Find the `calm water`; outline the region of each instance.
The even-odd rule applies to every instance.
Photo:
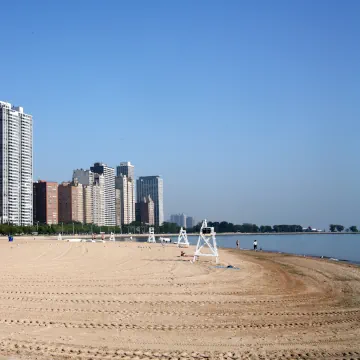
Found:
[[[235,248],[237,238],[240,242],[240,248],[247,249],[252,249],[254,239],[258,239],[258,248],[267,251],[276,251],[304,255],[322,256],[360,263],[360,234],[337,234],[329,235],[325,234],[321,235],[312,234],[308,235],[240,235],[216,236],[218,247],[231,248]],[[198,237],[194,236],[189,236],[189,243],[196,244]],[[177,237],[172,237],[173,241],[177,241]],[[146,239],[139,239],[139,241],[146,241]]]

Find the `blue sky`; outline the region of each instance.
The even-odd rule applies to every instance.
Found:
[[[115,1],[68,0],[2,1],[0,31],[2,42],[0,99],[24,107],[34,118],[34,178],[61,181],[70,179],[74,168],[87,168],[97,160],[114,167],[121,161],[131,161],[136,167],[136,176],[161,174],[164,179],[164,196],[166,217],[175,212],[184,212],[197,218],[264,224],[293,223],[323,227],[331,223],[360,224],[359,106],[360,102],[360,3],[356,1],[186,1]]]

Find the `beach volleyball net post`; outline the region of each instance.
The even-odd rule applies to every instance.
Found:
[[[214,257],[216,258],[216,263],[218,263],[218,256],[219,258],[218,251],[216,241],[216,234],[213,227],[209,227],[208,228],[206,219],[205,219],[202,224],[196,248],[194,255],[193,261],[196,261],[199,256],[203,256]],[[207,247],[211,251],[207,253],[202,252],[203,248],[204,248]]]
[[[178,238],[177,246],[180,247],[189,247],[189,243],[186,230],[181,227],[180,232]]]
[[[154,231],[154,229],[155,228],[151,227],[149,229],[149,236],[147,242],[150,243],[156,243]]]

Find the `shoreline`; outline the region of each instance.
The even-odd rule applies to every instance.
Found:
[[[217,236],[267,236],[300,235],[360,235],[360,232],[340,232],[342,233],[336,232],[280,232],[276,233],[216,233]],[[35,239],[53,239],[57,240],[58,234],[50,235],[45,234],[43,235],[15,235],[14,237],[22,239],[30,238]],[[148,233],[140,234],[119,234],[115,233],[116,238],[146,238],[150,235]],[[85,234],[62,234],[63,239],[74,238],[80,238],[91,239],[93,235]],[[168,233],[166,234],[154,234],[155,238],[164,237],[177,237],[180,235],[177,233]],[[187,233],[188,236],[199,236],[199,233]],[[96,239],[101,239],[101,235],[97,233]],[[7,236],[1,235],[0,239],[7,239]],[[107,233],[105,235],[107,238],[111,235]]]
[[[335,256],[318,255],[309,253],[299,253],[283,251],[277,249],[271,250],[264,249],[260,249],[255,252],[258,253],[264,253],[275,254],[308,258],[323,260],[327,260],[332,262],[345,263],[360,266],[360,260],[351,260]],[[62,240],[58,240],[56,236],[40,236],[22,236],[16,237],[21,241],[46,241],[67,242],[71,239],[78,239],[91,240],[91,235],[77,236],[64,236]],[[115,236],[119,240],[115,240],[115,243],[128,244],[148,244],[143,239],[146,239],[148,235],[138,236],[138,235],[133,237],[136,239],[130,240],[129,235]],[[236,250],[246,252],[253,252],[253,249],[251,247],[247,248],[243,248],[237,249],[234,247],[219,246],[219,244],[217,244],[219,250]],[[0,237],[0,242],[8,242],[7,237]],[[172,247],[172,245],[177,245],[174,242],[165,244],[165,247]],[[114,243],[108,239],[110,238],[105,238],[104,243]],[[189,249],[195,248],[195,244],[190,244]],[[96,239],[98,243],[101,243],[101,240],[98,236]],[[156,244],[160,244],[159,238],[157,239]],[[136,238],[141,239],[141,241],[137,241]],[[15,240],[12,244],[16,244],[16,238]],[[81,241],[76,243],[81,244]],[[161,236],[165,236],[162,233]],[[172,236],[169,233],[168,236]]]

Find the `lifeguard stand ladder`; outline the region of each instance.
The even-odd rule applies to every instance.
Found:
[[[149,236],[147,242],[150,243],[156,243],[154,232],[154,227],[150,227],[149,230]]]
[[[186,230],[181,227],[180,232],[178,238],[177,246],[180,247],[189,247],[189,243]]]
[[[206,256],[215,257],[216,259],[216,263],[218,263],[218,256],[219,258],[218,251],[216,241],[216,234],[213,227],[209,227],[208,228],[206,219],[205,219],[202,224],[196,248],[194,255],[193,261],[195,262],[199,256]],[[210,253],[202,253],[201,250],[206,246],[210,249]]]

